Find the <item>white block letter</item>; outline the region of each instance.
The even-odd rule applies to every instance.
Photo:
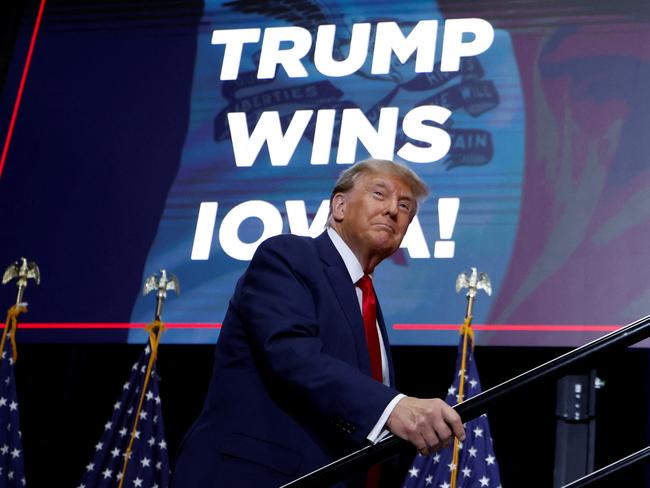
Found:
[[[412,139],[423,142],[428,143],[430,147],[420,147],[408,142],[398,150],[397,155],[405,160],[416,163],[427,163],[436,161],[441,159],[448,154],[451,146],[451,138],[447,132],[443,129],[438,127],[433,127],[422,122],[428,120],[443,125],[453,112],[443,107],[432,105],[425,105],[410,110],[403,119],[402,128],[405,135]]]
[[[225,44],[225,49],[222,67],[220,76],[220,80],[235,80],[238,75],[240,66],[243,47],[244,43],[255,43],[259,41],[261,31],[258,27],[253,29],[214,30],[212,36],[211,44],[216,45],[221,44]]]
[[[440,240],[435,241],[434,254],[434,258],[443,259],[453,258],[455,253],[455,241],[451,240],[457,217],[460,204],[460,199],[456,197],[449,197],[445,198],[439,198],[438,203],[438,211],[440,234]]]
[[[251,259],[259,244],[268,238],[282,233],[282,217],[279,211],[271,204],[265,201],[254,200],[241,203],[232,209],[224,218],[219,231],[219,241],[224,252],[234,259],[246,261]],[[239,239],[238,230],[243,221],[249,218],[257,218],[262,221],[263,228],[263,232],[256,241],[249,243],[244,242]]]
[[[336,27],[335,25],[321,25],[318,29],[314,58],[314,64],[318,71],[324,75],[332,77],[340,77],[349,75],[355,72],[361,68],[367,56],[371,26],[369,23],[358,23],[353,25],[348,57],[342,61],[334,60],[333,55]]]
[[[258,79],[271,79],[275,77],[276,69],[278,64],[282,65],[289,77],[292,78],[307,77],[308,74],[300,60],[308,53],[311,47],[312,41],[310,32],[306,29],[301,27],[272,27],[265,29],[258,70]],[[293,43],[293,46],[287,49],[280,49],[280,45],[282,41],[288,41]]]
[[[285,135],[283,134],[278,111],[263,112],[250,136],[245,112],[232,112],[227,114],[236,166],[241,167],[248,167],[252,166],[259,154],[265,142],[267,143],[272,166],[286,166],[290,160],[313,114],[313,110],[298,110],[294,114]]]
[[[325,228],[329,211],[329,200],[323,200],[312,222],[311,226],[308,224],[306,208],[304,200],[291,200],[285,201],[290,232],[295,235],[316,237],[322,233]]]
[[[434,65],[435,49],[437,33],[437,20],[423,20],[418,22],[409,35],[405,38],[396,22],[382,22],[377,24],[371,73],[376,74],[386,74],[390,72],[391,54],[395,53],[399,61],[404,64],[415,51],[417,51],[415,67],[415,72],[433,72]]]
[[[367,150],[372,158],[381,159],[392,159],[394,155],[395,137],[399,112],[399,107],[385,107],[380,110],[378,125],[376,130],[360,109],[355,108],[343,110],[340,128],[340,134],[336,164],[352,164],[356,158],[357,139]]]
[[[325,165],[329,163],[329,160],[335,122],[336,110],[332,109],[322,109],[317,111],[312,149],[312,153],[310,163],[313,165]]]
[[[218,206],[218,202],[201,202],[197,222],[193,244],[191,255],[191,260],[207,260],[209,257],[214,229]]]
[[[494,30],[490,23],[482,19],[476,18],[467,18],[465,19],[450,19],[445,21],[444,35],[441,62],[441,71],[445,72],[458,71],[460,67],[460,59],[463,57],[475,56],[484,52],[490,47],[494,39]],[[463,43],[462,41],[464,32],[474,34],[474,38],[469,42]]]
[[[400,248],[406,248],[410,257],[416,259],[429,258],[431,257],[417,214],[413,219],[409,226],[400,246]]]

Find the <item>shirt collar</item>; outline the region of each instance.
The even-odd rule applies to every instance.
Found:
[[[332,227],[327,227],[327,233],[338,252],[342,258],[353,283],[355,283],[363,277],[364,273],[363,269],[358,259],[350,248],[340,236]]]

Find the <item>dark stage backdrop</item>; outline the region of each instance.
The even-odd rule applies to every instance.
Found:
[[[163,267],[179,276],[183,294],[168,303],[164,319],[174,327],[162,339],[168,343],[214,343],[234,284],[260,240],[280,232],[316,235],[323,229],[329,190],[337,174],[354,160],[371,156],[401,159],[433,187],[399,252],[377,272],[376,280],[393,345],[454,345],[465,301],[454,293],[455,276],[474,265],[491,276],[495,296],[478,300],[475,319],[478,345],[576,345],[648,313],[649,286],[642,270],[650,264],[650,168],[648,161],[650,38],[647,2],[541,2],[320,1],[92,2],[50,0],[46,6],[13,138],[0,181],[1,258],[7,263],[24,255],[40,264],[44,282],[27,293],[32,306],[27,321],[57,330],[25,328],[22,341],[145,341],[141,329],[70,329],[95,324],[126,327],[150,321],[154,303],[140,294],[143,278]],[[27,1],[18,15],[14,49],[6,52],[7,75],[0,101],[0,134],[6,134],[35,17],[37,3]],[[277,49],[295,60],[275,67]],[[1,290],[2,303],[11,303],[13,289]]]
[[[20,346],[17,380],[28,487],[78,486],[84,468],[90,461],[98,441],[133,363],[142,351],[140,345],[76,344],[24,344]],[[555,382],[549,381],[528,389],[516,398],[489,411],[490,425],[503,486],[507,488],[550,488],[553,483],[555,436]],[[592,365],[607,385],[597,393],[596,466],[601,467],[647,445],[647,379],[648,358],[646,349],[631,349]],[[209,345],[161,345],[157,365],[169,455],[173,458],[184,434],[199,413],[207,390],[213,359],[213,347]],[[397,387],[407,394],[425,396],[444,396],[454,376],[456,347],[397,346],[393,351],[397,373]],[[567,351],[559,348],[529,348],[491,347],[476,349],[476,359],[484,388],[494,385]],[[605,487],[648,487],[643,466],[624,473]]]

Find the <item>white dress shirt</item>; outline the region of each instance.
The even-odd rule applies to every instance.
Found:
[[[359,261],[353,252],[345,242],[332,227],[328,227],[327,230],[328,235],[342,258],[352,281],[352,283],[356,283],[365,274]],[[398,394],[387,406],[373,428],[366,438],[374,444],[388,433],[384,428],[385,424],[396,405],[406,395]],[[376,323],[381,353],[382,375],[382,383],[390,387],[390,379],[387,356],[381,331],[377,322]],[[362,292],[360,288],[355,286],[360,312],[362,309]]]

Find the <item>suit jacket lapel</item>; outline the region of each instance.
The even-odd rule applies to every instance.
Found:
[[[316,238],[317,249],[325,265],[324,270],[346,318],[355,341],[355,348],[361,370],[371,376],[370,361],[366,344],[363,321],[354,285],[342,259],[326,232]]]

